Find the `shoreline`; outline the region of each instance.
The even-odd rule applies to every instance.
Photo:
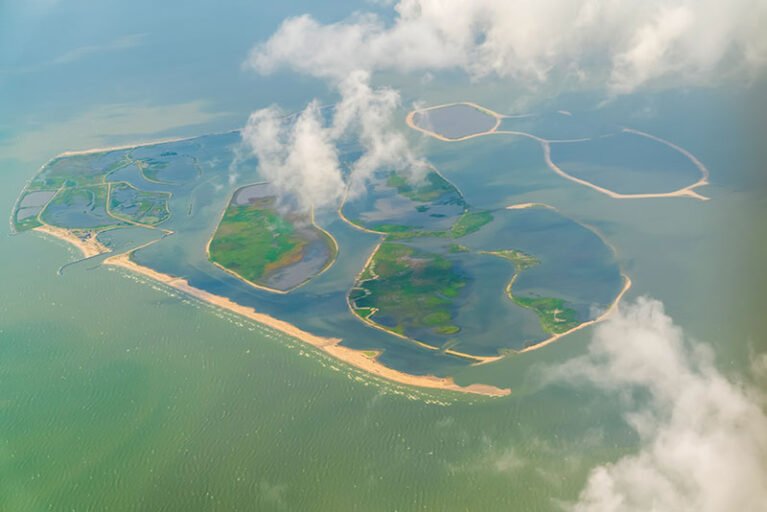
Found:
[[[73,245],[81,251],[84,259],[90,258],[110,251],[107,247],[97,240],[97,235],[94,231],[89,231],[91,234],[89,240],[84,240],[79,237],[69,230],[52,226],[48,224],[44,224],[34,228],[32,230],[51,236],[69,243]]]
[[[104,265],[122,268],[144,276],[164,284],[216,307],[224,309],[272,328],[306,343],[345,363],[381,378],[401,384],[418,387],[495,397],[507,396],[511,393],[510,389],[483,384],[457,385],[451,377],[446,378],[429,375],[421,376],[408,374],[385,366],[362,351],[341,346],[341,338],[328,338],[315,335],[287,322],[257,311],[250,307],[241,305],[227,298],[193,287],[185,279],[164,274],[131,261],[129,252],[113,256],[104,260]]]
[[[58,154],[41,167],[43,167],[55,159],[61,157],[83,155],[129,149],[134,149],[139,147],[152,146],[169,143],[191,140],[204,136],[217,135],[223,135],[241,131],[238,129],[233,130],[229,130],[202,135],[174,137],[155,139],[145,142],[126,143],[125,144],[80,150],[65,151]]]

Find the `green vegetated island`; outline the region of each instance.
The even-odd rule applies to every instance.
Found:
[[[540,263],[538,259],[521,251],[513,250],[487,251],[485,253],[511,261],[515,269],[514,274],[506,289],[507,296],[518,305],[534,311],[539,317],[543,330],[550,334],[561,334],[575,328],[581,323],[577,317],[577,311],[567,306],[564,300],[552,297],[531,297],[517,296],[512,293],[513,285],[520,273],[527,269]]]
[[[478,231],[494,219],[493,212],[474,208],[466,203],[458,190],[438,173],[429,171],[426,177],[414,182],[392,171],[387,178],[367,192],[374,196],[370,204],[375,204],[375,194],[386,195],[388,188],[410,203],[409,209],[397,208],[401,221],[396,223],[365,222],[362,212],[344,212],[348,221],[362,229],[380,233],[383,238],[357,279],[348,296],[350,308],[364,322],[433,349],[471,358],[484,359],[451,348],[460,342],[461,327],[456,318],[461,309],[465,289],[471,284],[472,276],[463,270],[459,258],[474,252],[459,240]],[[517,296],[512,293],[513,283],[521,272],[539,263],[538,259],[519,250],[508,249],[497,251],[476,251],[506,259],[514,265],[514,273],[506,289],[508,298],[518,305],[531,310],[538,316],[542,330],[551,335],[566,332],[579,324],[576,311],[568,307],[563,299],[553,297]],[[428,212],[445,211],[445,205],[457,206],[448,214],[440,213],[435,216]],[[389,196],[388,203],[394,202]]]
[[[48,226],[69,231],[73,236],[90,241],[103,231],[130,226],[139,226],[154,228],[167,220],[170,216],[169,202],[172,193],[142,190],[127,182],[115,177],[116,172],[137,164],[129,150],[79,154],[59,157],[46,164],[25,188],[17,202],[12,219],[15,231],[24,231]]]
[[[266,184],[257,184],[244,187],[235,192],[209,244],[209,259],[222,268],[255,285],[272,291],[287,292],[305,283],[328,268],[337,256],[337,245],[333,237],[315,224],[310,213],[291,210],[288,206],[279,207],[277,193]]]

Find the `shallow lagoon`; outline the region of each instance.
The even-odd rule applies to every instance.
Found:
[[[51,225],[71,229],[92,229],[122,224],[122,221],[115,219],[108,214],[106,206],[107,193],[105,184],[74,189],[65,189],[59,192],[47,205],[42,213],[43,220]]]
[[[413,116],[413,123],[420,128],[439,134],[449,139],[458,139],[472,135],[486,132],[494,128],[498,122],[497,118],[468,104],[460,103],[415,112]]]

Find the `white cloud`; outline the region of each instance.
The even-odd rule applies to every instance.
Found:
[[[394,115],[400,106],[400,98],[398,92],[389,88],[372,89],[369,83],[370,78],[367,72],[354,71],[340,84],[341,101],[336,105],[332,129],[336,138],[341,138],[346,134],[353,134],[355,139],[364,148],[360,158],[354,162],[352,169],[354,178],[353,185],[359,188],[376,171],[380,169],[395,170],[406,175],[419,177],[426,164],[415,156],[405,136],[395,125]],[[357,188],[351,191],[352,195],[362,192]]]
[[[281,192],[281,198],[286,201],[295,201],[303,210],[313,206],[324,207],[336,203],[343,193],[344,185],[337,153],[328,129],[323,124],[321,113],[317,102],[313,100],[295,120],[288,118],[276,107],[266,108],[252,113],[242,133],[243,139],[259,160],[259,167],[263,176]]]
[[[350,138],[361,146],[362,154],[352,165],[351,174],[354,178],[349,194],[355,195],[362,193],[366,181],[379,169],[396,170],[406,175],[419,175],[418,171],[425,167],[425,163],[415,157],[402,133],[395,128],[394,115],[400,105],[398,92],[388,88],[372,89],[366,72],[358,71],[352,73],[339,84],[340,102],[334,106],[332,118],[326,123],[315,100],[295,119],[288,117],[274,106],[252,113],[243,134],[243,140],[257,158],[263,175],[285,196],[294,199],[301,209],[335,207],[348,187],[339,160],[337,144]]]
[[[596,329],[588,354],[564,364],[553,371],[553,379],[585,380],[609,392],[619,392],[625,397],[640,397],[632,401],[634,410],[625,417],[640,437],[639,452],[592,469],[587,482],[572,510],[576,512],[729,512],[757,512],[763,510],[767,499],[767,418],[764,407],[764,396],[744,383],[730,380],[716,369],[711,351],[707,346],[687,340],[682,332],[665,313],[660,302],[640,298],[635,304],[622,307],[614,317]]]
[[[287,19],[269,40],[253,49],[247,63],[264,74],[286,67],[303,73],[338,81],[354,70],[432,71],[461,68],[475,78],[486,76],[508,77],[533,84],[553,78],[566,82],[607,83],[611,93],[628,93],[645,84],[694,85],[711,82],[724,76],[750,77],[761,72],[767,59],[767,4],[761,0],[649,0],[641,2],[622,2],[615,0],[588,0],[581,2],[561,0],[402,0],[393,7],[397,11],[391,24],[375,14],[358,14],[337,23],[321,24],[308,15]]]

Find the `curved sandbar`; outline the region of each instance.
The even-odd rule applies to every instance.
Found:
[[[474,384],[463,386],[456,384],[452,378],[442,378],[430,375],[422,376],[408,374],[385,366],[377,361],[376,356],[340,345],[341,339],[321,337],[303,330],[287,322],[259,312],[252,308],[241,305],[227,298],[191,286],[185,279],[171,276],[140,265],[131,260],[129,252],[107,258],[103,264],[120,267],[140,274],[178,290],[214,306],[222,308],[270,327],[300,340],[346,363],[382,378],[402,384],[420,387],[497,397],[510,395],[511,389],[481,384]]]
[[[545,162],[550,169],[563,178],[590,188],[615,199],[637,199],[687,197],[705,201],[709,198],[698,193],[695,189],[708,184],[709,172],[705,165],[687,150],[669,141],[642,131],[624,127],[621,131],[648,138],[672,148],[686,156],[698,169],[701,175],[700,179],[694,183],[671,192],[649,193],[621,193],[569,174],[554,163],[551,158],[551,143],[570,143],[584,141],[591,139],[553,140],[545,139],[526,132],[506,130],[497,130],[502,118],[507,117],[490,109],[471,102],[456,102],[423,109],[417,109],[407,113],[406,122],[409,127],[436,139],[446,142],[458,142],[486,135],[514,135],[529,138],[539,143],[543,150]],[[434,109],[449,107],[456,105],[468,105],[497,118],[498,123],[492,129],[458,138],[450,138],[428,129],[418,126],[414,121],[415,114]],[[565,115],[573,115],[565,111],[560,111]]]

